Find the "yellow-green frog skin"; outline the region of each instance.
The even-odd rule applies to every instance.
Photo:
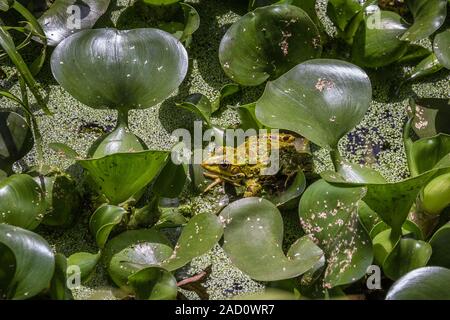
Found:
[[[263,170],[267,170],[271,163],[270,156],[272,147],[278,148],[280,159],[280,167],[277,174],[281,173],[286,178],[286,182],[302,168],[306,158],[310,155],[309,147],[309,143],[306,139],[289,134],[280,133],[282,134],[266,134],[253,137],[247,138],[244,144],[236,148],[228,147],[219,147],[212,156],[203,161],[202,166],[206,171],[205,176],[214,180],[205,190],[204,193],[210,190],[215,186],[221,183],[227,182],[237,186],[245,186],[244,197],[250,197],[259,195],[265,186],[269,186],[274,183],[275,175],[265,175]],[[267,142],[267,147],[262,149],[258,149],[258,143],[263,143]],[[273,141],[278,141],[278,143],[273,143]],[[251,161],[251,159],[256,159],[256,161]]]

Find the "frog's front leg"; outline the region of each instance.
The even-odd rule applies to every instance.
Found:
[[[252,197],[256,196],[260,193],[262,189],[262,185],[259,183],[257,179],[250,179],[246,181],[245,184],[246,189],[244,193],[244,197]]]
[[[210,184],[209,184],[203,192],[203,193],[207,193],[209,191],[217,185],[223,182],[224,182],[222,178],[220,176],[212,174],[205,172],[204,175],[206,177],[215,180]]]

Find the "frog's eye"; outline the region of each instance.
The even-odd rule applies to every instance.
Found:
[[[232,164],[227,161],[222,161],[219,165],[220,168],[224,170],[226,170],[230,168],[231,165]]]

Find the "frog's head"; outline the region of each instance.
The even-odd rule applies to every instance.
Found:
[[[222,155],[216,155],[209,158],[202,162],[201,166],[210,173],[216,175],[226,181],[234,183],[238,183],[246,177],[246,176],[241,165],[234,164],[228,160]]]

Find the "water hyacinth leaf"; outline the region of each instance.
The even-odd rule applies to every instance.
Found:
[[[329,0],[327,7],[327,15],[342,33],[346,29],[351,20],[364,8],[364,3],[358,0]]]
[[[362,201],[358,201],[358,214],[360,222],[363,226],[368,234],[371,235],[371,232],[377,224],[379,224],[380,220],[378,216],[375,211],[372,210],[367,204]]]
[[[413,239],[401,239],[386,258],[383,265],[383,269],[386,276],[393,280],[396,280],[411,271],[426,266],[432,252],[431,246],[426,242]]]
[[[149,267],[144,269],[140,270],[128,277],[129,282],[135,293],[136,298],[142,300],[175,300],[178,292],[177,281],[173,275],[165,269],[157,267]]]
[[[200,26],[200,17],[198,13],[195,9],[195,8],[188,4],[184,3],[180,3],[181,8],[183,11],[185,21],[184,25],[184,29],[181,38],[180,36],[180,41],[182,41],[188,48],[192,40],[192,35],[197,31]]]
[[[410,272],[394,283],[387,294],[386,299],[389,300],[450,300],[450,292],[448,289],[450,286],[450,269],[439,267],[424,267]]]
[[[211,122],[210,120],[212,112],[212,106],[210,100],[205,96],[201,94],[198,93],[190,95],[184,102],[183,102],[176,105],[196,114],[198,116],[204,121],[205,121],[207,125],[211,126]]]
[[[106,245],[102,254],[103,262],[108,269],[109,274],[116,285],[126,291],[133,291],[128,282],[128,277],[134,273],[144,268],[152,266],[158,266],[164,261],[170,257],[173,251],[170,241],[165,236],[155,229],[144,229],[140,230],[132,230],[124,232],[109,241]]]
[[[160,216],[158,221],[155,227],[159,229],[168,228],[179,227],[186,224],[189,220],[185,217],[183,215],[178,208],[172,207],[166,207],[160,206],[159,208],[160,212]]]
[[[0,258],[2,262],[0,266],[1,275],[0,280],[0,290],[1,296],[10,299],[21,300],[30,298],[38,294],[49,287],[53,275],[55,264],[54,256],[51,248],[47,242],[40,236],[30,231],[17,227],[5,224],[0,224]],[[2,263],[7,261],[7,264]]]
[[[239,127],[244,130],[253,129],[257,130],[262,129],[265,127],[257,120],[255,112],[256,112],[256,103],[252,103],[247,105],[239,106],[238,106],[234,109],[236,110],[238,114],[240,119],[240,123]]]
[[[439,61],[434,53],[432,53],[421,61],[418,65],[414,67],[407,79],[407,81],[415,80],[421,78],[431,75],[439,71],[443,68]]]
[[[0,223],[5,223],[27,229],[32,230],[36,228],[43,219],[46,208],[44,196],[40,187],[30,176],[22,174],[15,174],[1,181],[0,182]]]
[[[380,216],[380,218],[392,228],[396,234],[400,235],[401,228],[407,217],[413,203],[416,199],[420,191],[431,179],[435,175],[437,171],[433,170],[418,176],[398,182],[390,183],[353,183],[345,181],[339,174],[332,172],[325,172],[321,173],[322,178],[331,183],[346,186],[354,186],[365,187],[367,190],[363,200],[368,206]]]
[[[172,254],[170,258],[162,263],[162,267],[170,271],[178,269],[190,262],[194,258],[204,254],[211,250],[215,244],[219,241],[223,233],[223,226],[219,219],[216,215],[204,213],[206,214],[199,214],[190,219],[187,225],[183,229]]]
[[[450,246],[448,245],[450,242],[450,222],[449,222],[436,231],[432,237],[429,242],[432,248],[432,255],[430,259],[428,264],[431,266],[438,266],[448,268],[450,268]]]
[[[407,51],[401,58],[397,60],[397,63],[401,64],[406,63],[410,63],[414,62],[418,60],[422,60],[429,56],[432,52],[431,50],[420,45],[414,44],[410,44]]]
[[[286,4],[293,5],[299,7],[304,10],[317,26],[321,25],[315,8],[316,0],[250,0],[249,5],[249,11],[253,10],[257,8],[274,4]]]
[[[301,62],[319,57],[322,51],[319,32],[314,23],[303,10],[295,6],[287,5],[274,5],[260,8],[247,14],[231,26],[221,41],[219,52],[219,57],[223,70],[233,81],[246,86],[255,86],[261,84],[270,78],[277,78]]]
[[[444,134],[439,134],[435,136],[430,138],[423,138],[416,141],[412,144],[409,151],[411,160],[410,167],[412,175],[416,176],[433,169],[442,159],[450,153],[450,135]]]
[[[51,6],[38,20],[44,30],[47,40],[48,45],[53,46],[57,45],[66,38],[75,33],[83,30],[92,28],[100,17],[106,12],[110,3],[110,0],[86,0],[82,1],[72,0],[55,0]]]
[[[95,237],[97,245],[102,249],[106,243],[113,228],[121,222],[123,218],[127,213],[127,211],[121,207],[110,205],[103,205],[96,210],[91,217],[89,224],[89,228],[93,236]]]
[[[188,64],[187,52],[183,46],[178,40],[168,33],[157,29],[148,28],[144,29],[123,30],[107,29],[84,30],[62,41],[54,51],[51,60],[52,71],[55,78],[69,93],[81,102],[93,108],[110,108],[125,111],[131,109],[142,109],[155,105],[168,97],[182,82],[187,72]]]
[[[219,95],[212,103],[212,111],[213,113],[219,110],[221,106],[222,101],[228,97],[229,97],[239,92],[240,92],[241,88],[238,84],[232,83],[230,83],[225,85],[220,89]]]
[[[437,216],[441,214],[450,204],[450,173],[445,173],[436,177],[427,184],[423,190],[421,201],[422,205],[422,208],[427,214]]]
[[[86,281],[92,273],[94,269],[99,261],[102,253],[93,254],[85,252],[79,252],[71,255],[67,260],[67,264],[68,270],[73,270],[75,266],[78,272],[79,269],[79,274],[81,281]]]
[[[374,257],[375,263],[382,266],[388,256],[393,250],[396,246],[400,239],[400,235],[393,233],[391,227],[380,232],[373,237],[373,242]],[[372,230],[371,235],[377,233]],[[374,227],[375,230],[380,224]]]
[[[180,195],[184,188],[188,175],[188,170],[187,165],[183,164],[175,164],[173,161],[169,160],[164,168],[161,172],[156,179],[152,189],[156,193],[162,197],[167,198],[176,198]]]
[[[62,143],[50,143],[48,146],[50,149],[70,160],[74,160],[82,157],[74,149],[67,145]]]
[[[55,270],[51,282],[49,290],[49,294],[52,299],[59,300],[73,300],[73,295],[67,284],[68,277],[67,276],[68,272],[67,265],[67,258],[63,254],[57,253],[55,256]]]
[[[316,144],[329,149],[336,149],[339,140],[356,126],[362,119],[368,109],[372,95],[372,89],[370,79],[362,69],[350,63],[342,61],[329,59],[317,59],[300,64],[276,80],[267,84],[263,95],[256,103],[256,118],[265,126],[289,130],[297,133]]]
[[[440,133],[450,134],[450,129],[447,124],[450,116],[450,99],[430,98],[422,98],[415,101],[411,100],[407,110],[410,117],[413,117],[412,124],[412,128],[417,135],[421,138],[432,137]]]
[[[224,249],[234,265],[253,279],[260,281],[273,281],[294,278],[308,271],[322,258],[323,252],[307,237],[301,238],[294,243],[286,256],[282,250],[283,230],[283,221],[280,213],[276,206],[269,201],[261,198],[246,198],[234,202],[227,206],[220,214],[220,218],[224,223]]]
[[[306,177],[303,171],[299,170],[290,184],[286,190],[265,196],[263,197],[270,201],[278,207],[284,208],[294,206],[293,202],[297,202],[301,194],[305,191],[307,182]]]
[[[41,187],[45,195],[45,199],[46,211],[42,223],[46,225],[67,227],[72,223],[80,207],[81,198],[74,181],[70,176],[63,174],[56,173],[45,175],[40,174],[35,176],[36,173],[32,172],[34,179]]]
[[[339,168],[338,172],[345,180],[349,182],[362,183],[386,183],[386,181],[382,175],[378,172],[368,167],[351,163],[344,162]]]
[[[377,11],[364,17],[359,26],[354,38],[352,53],[352,61],[358,65],[364,67],[377,68],[388,65],[394,62],[404,55],[408,49],[408,43],[398,38],[406,31],[407,25],[398,14],[390,11]]]
[[[299,208],[299,214],[304,231],[315,239],[319,247],[324,251],[327,263],[323,283],[324,288],[331,288],[341,285],[352,283],[364,276],[368,266],[372,263],[373,255],[372,248],[369,236],[359,222],[358,215],[358,202],[364,195],[364,188],[359,187],[353,188],[342,188],[330,185],[325,180],[319,180],[309,187],[301,198]]]
[[[447,0],[406,0],[407,4],[414,18],[414,22],[402,36],[401,39],[406,41],[413,42],[426,38],[431,35],[441,27],[445,20],[447,15]]]
[[[439,61],[445,68],[450,69],[450,27],[442,32],[439,33],[435,36],[433,45],[433,49],[436,56]]]
[[[168,152],[162,151],[144,151],[133,153],[120,153],[114,154],[97,159],[77,160],[78,163],[89,172],[91,178],[96,184],[99,193],[104,195],[110,200],[111,204],[118,204],[127,200],[150,183],[159,173],[165,165],[168,158]]]
[[[7,171],[9,171],[12,164],[25,156],[33,148],[34,142],[32,133],[30,127],[24,118],[18,114],[13,112],[0,112],[0,169]]]

